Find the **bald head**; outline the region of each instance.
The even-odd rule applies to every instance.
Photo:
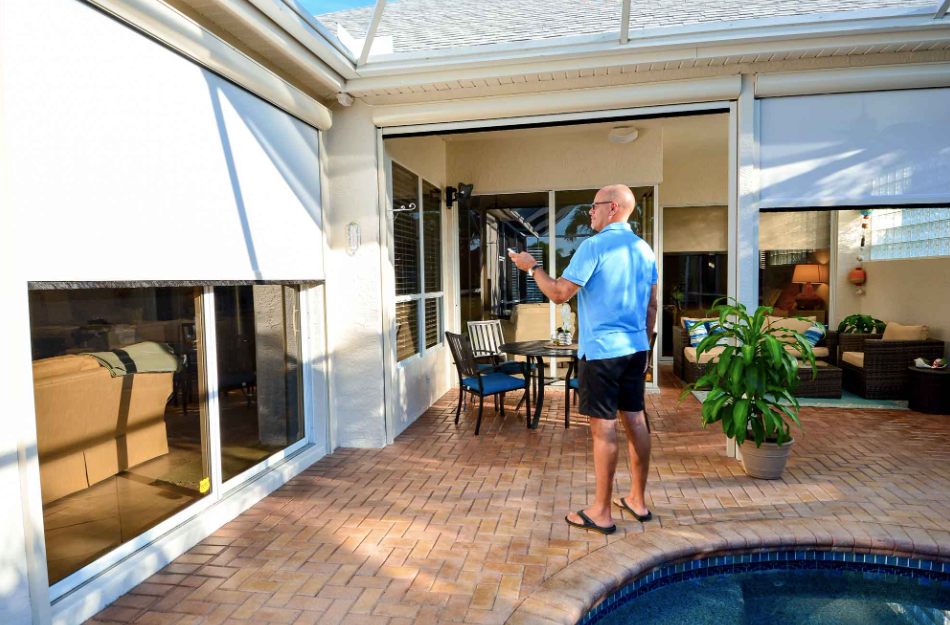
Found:
[[[598,191],[595,197],[594,209],[591,214],[592,224],[593,229],[598,232],[611,223],[626,223],[635,209],[635,198],[630,188],[625,185],[618,184],[604,187]]]

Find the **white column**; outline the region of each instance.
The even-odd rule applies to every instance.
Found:
[[[758,305],[758,245],[759,241],[758,200],[759,183],[757,163],[758,159],[757,107],[754,97],[754,76],[743,74],[738,102],[730,105],[729,183],[728,240],[728,294],[751,311]],[[738,450],[733,439],[728,439],[726,447],[727,457],[738,457]]]

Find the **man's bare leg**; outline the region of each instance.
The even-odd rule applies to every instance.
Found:
[[[649,469],[651,446],[651,440],[643,411],[636,412],[618,411],[619,419],[623,425],[628,440],[629,458],[631,473],[631,489],[629,494],[626,498],[626,503],[639,515],[645,515],[648,511],[644,498]],[[617,498],[617,505],[621,504]]]
[[[616,430],[616,421],[597,418],[590,418],[590,425],[593,438],[593,448],[596,483],[595,500],[594,505],[584,510],[585,514],[595,523],[599,526],[606,527],[613,525],[611,510],[612,487],[618,458],[618,448]],[[566,516],[574,522],[583,524],[583,520],[574,511]]]

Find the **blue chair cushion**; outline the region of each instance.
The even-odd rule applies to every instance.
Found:
[[[571,389],[578,389],[579,387],[579,382],[578,378],[571,378],[568,383]]]
[[[500,369],[498,371],[509,374],[518,374],[522,373],[521,363],[516,361],[509,361],[501,363]],[[485,370],[495,366],[490,364],[478,364],[479,369]],[[529,366],[530,371],[536,369],[536,363],[532,362]]]
[[[525,387],[525,379],[517,378],[501,373],[494,373],[481,376],[483,395],[491,395],[503,392],[518,390],[523,390]],[[463,386],[477,392],[479,387],[477,378],[463,378],[461,382]]]

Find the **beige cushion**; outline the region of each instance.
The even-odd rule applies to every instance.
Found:
[[[904,341],[927,340],[929,331],[928,325],[903,325],[893,322],[888,322],[883,333],[882,340]]]
[[[820,346],[818,347],[813,347],[812,350],[815,358],[825,358],[829,357],[830,353],[829,349],[826,347]],[[784,348],[786,351],[794,356],[799,357],[802,355],[800,351],[796,345],[785,345]]]
[[[718,360],[718,356],[723,352],[726,346],[717,346],[702,354],[699,360],[700,365],[711,361],[714,362]],[[684,355],[689,362],[697,363],[697,348],[690,346],[685,348],[684,349]]]
[[[864,352],[853,352],[849,351],[842,354],[842,361],[853,365],[859,367],[864,368]]]
[[[687,317],[681,317],[681,324],[683,328],[687,328],[686,327],[685,321],[697,321],[701,322],[712,321],[718,321],[718,317],[705,317],[701,318]]]
[[[793,317],[784,317],[768,316],[766,319],[767,327],[775,329],[784,329],[798,332],[804,334],[807,329],[815,323],[815,316],[805,317],[806,321],[799,320]]]

